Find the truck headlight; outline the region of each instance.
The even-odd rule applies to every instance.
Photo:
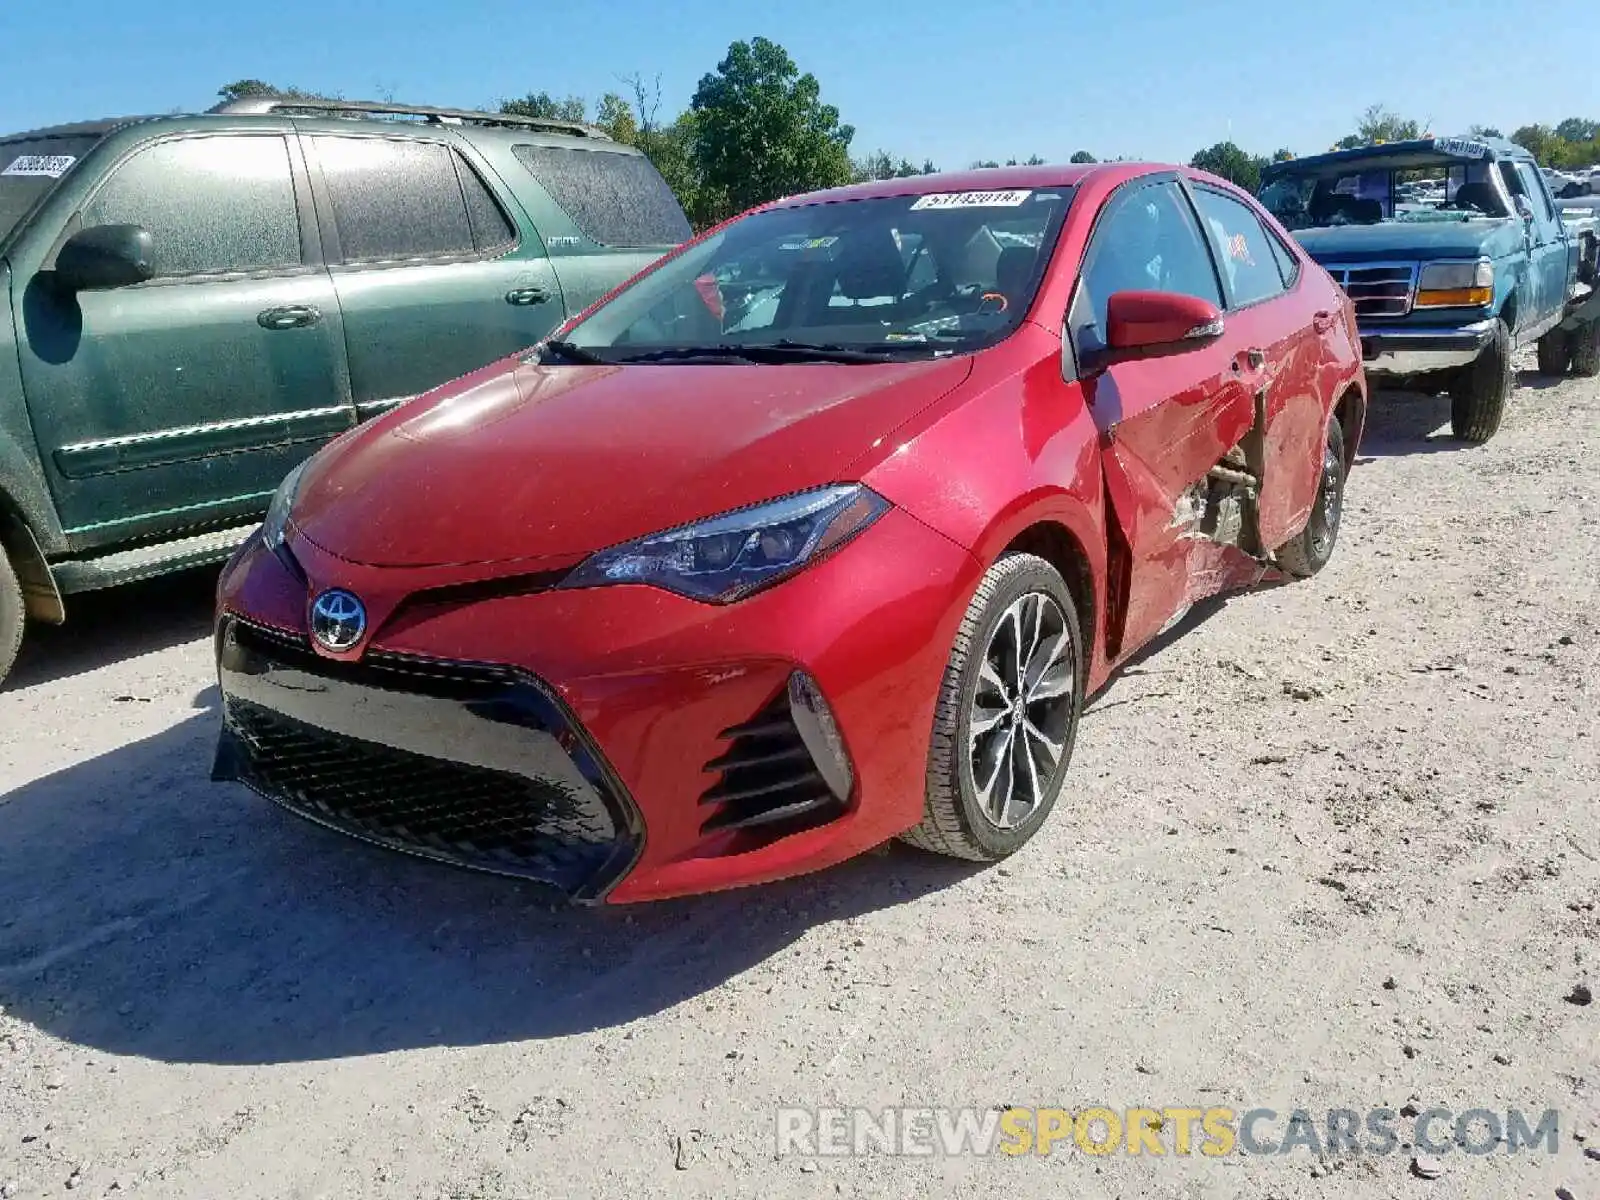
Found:
[[[1415,304],[1416,308],[1462,307],[1482,307],[1492,303],[1494,291],[1494,267],[1487,259],[1474,262],[1446,262],[1423,265]]]

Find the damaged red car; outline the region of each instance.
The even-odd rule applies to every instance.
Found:
[[[1039,830],[1063,795],[1084,697],[1196,599],[1276,575],[1311,576],[1330,559],[1367,399],[1350,303],[1250,196],[1189,169],[1121,164],[1011,169],[891,180],[784,200],[740,216],[685,245],[527,353],[486,367],[341,436],[285,481],[265,521],[220,579],[217,648],[226,717],[214,771],[332,829],[419,856],[548,883],[576,901],[639,901],[767,881],[831,865],[892,838],[981,862],[1009,856]]]

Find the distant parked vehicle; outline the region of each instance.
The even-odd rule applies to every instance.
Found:
[[[89,122],[0,138],[0,301],[11,309],[0,325],[0,681],[21,639],[24,612],[45,622],[64,620],[63,595],[225,558],[258,522],[275,487],[292,467],[328,438],[449,379],[530,345],[691,233],[683,212],[647,158],[589,126],[487,113],[361,102],[251,99],[206,114]]]
[[[1273,164],[1263,170],[1261,200],[1347,291],[1356,305],[1367,374],[1393,384],[1451,396],[1453,433],[1470,442],[1485,442],[1497,429],[1514,382],[1512,355],[1517,348],[1538,342],[1542,370],[1590,375],[1600,372],[1600,326],[1563,327],[1594,281],[1596,244],[1593,221],[1562,216],[1532,156],[1521,147],[1497,138],[1429,138],[1375,145]],[[1432,170],[1445,176],[1446,191],[1437,203],[1405,202],[1397,195],[1396,175]]]

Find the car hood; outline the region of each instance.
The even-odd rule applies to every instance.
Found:
[[[1511,253],[1523,245],[1523,232],[1519,222],[1508,219],[1431,222],[1385,222],[1369,225],[1352,225],[1298,230],[1293,235],[1317,262],[1348,262],[1390,260],[1425,260],[1462,257],[1472,258],[1485,254],[1492,258]]]
[[[349,561],[380,566],[419,566],[578,556],[644,535],[815,486],[845,481],[854,464],[881,449],[887,434],[959,385],[972,370],[969,357],[880,364],[542,366],[526,362],[489,367],[341,436],[314,458],[302,480],[291,518],[296,531],[323,549]]]

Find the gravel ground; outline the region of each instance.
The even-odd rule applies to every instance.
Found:
[[[1524,377],[1504,430],[1483,449],[1451,443],[1443,401],[1380,396],[1355,473],[1338,554],[1318,579],[1208,605],[1097,698],[1086,717],[1067,794],[1040,837],[1003,867],[981,871],[896,847],[813,878],[722,897],[616,911],[553,911],[532,891],[368,849],[296,821],[237,788],[207,782],[217,705],[207,639],[211,579],[191,576],[89,600],[69,628],[34,633],[0,711],[0,1195],[504,1197],[646,1194],[1160,1197],[1600,1197],[1600,1053],[1600,1007],[1574,1002],[1600,983],[1600,618],[1600,385]],[[1559,1153],[1441,1154],[1437,1180],[1417,1177],[1408,1148],[1388,1155],[1138,1156],[778,1158],[773,1148],[777,1105],[1209,1106],[1363,1110],[1406,1105],[1561,1111]]]

